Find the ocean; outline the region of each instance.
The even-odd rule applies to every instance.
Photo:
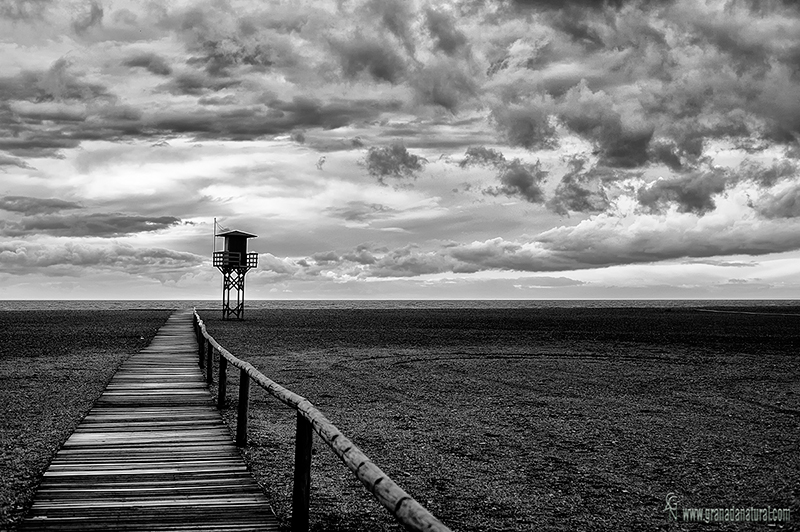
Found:
[[[770,307],[795,307],[800,305],[800,300],[682,300],[646,299],[624,300],[253,300],[245,302],[245,309],[299,309],[303,310],[324,309],[329,310],[344,309],[388,309],[392,310],[411,309],[423,310],[428,309],[548,309],[582,308],[593,309],[616,308],[690,308],[729,307],[747,308]],[[149,310],[191,308],[211,310],[222,308],[219,300],[1,300],[0,311],[73,310]]]

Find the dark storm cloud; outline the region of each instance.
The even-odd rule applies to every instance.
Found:
[[[715,197],[739,183],[751,183],[762,189],[767,189],[798,176],[798,165],[788,160],[782,160],[766,165],[747,160],[734,169],[716,168],[700,168],[668,178],[663,178],[639,188],[637,198],[641,205],[655,212],[662,212],[671,205],[676,205],[680,212],[689,212],[700,215],[713,211],[716,206]],[[768,218],[781,217],[793,217],[792,192],[786,190],[782,193],[768,196],[764,203],[759,203],[756,207],[759,212]]]
[[[559,117],[574,132],[592,141],[598,146],[602,164],[607,166],[629,168],[641,166],[648,161],[648,147],[655,128],[644,124],[633,127],[623,124],[623,117],[614,108],[614,101],[604,91],[592,92],[584,81],[569,90],[559,104]]]
[[[675,172],[695,172],[702,166],[705,151],[713,140],[722,140],[754,152],[778,143],[794,143],[800,132],[800,86],[795,82],[800,46],[800,25],[796,10],[788,10],[780,2],[763,2],[755,12],[747,2],[729,2],[723,9],[716,5],[684,2],[545,2],[520,3],[545,11],[541,19],[543,36],[536,41],[522,34],[494,40],[487,71],[501,103],[494,105],[491,116],[497,130],[508,144],[534,150],[556,146],[557,140],[553,119],[594,145],[602,166],[635,170],[651,163],[663,164]],[[720,179],[712,175],[706,186],[686,178],[653,190],[661,202],[671,197],[682,210],[705,213],[714,203],[705,200],[724,189]],[[586,9],[590,4],[603,9],[601,14]],[[574,188],[574,184],[562,188],[563,193]]]
[[[473,166],[491,167],[497,171],[497,180],[501,184],[497,186],[484,188],[482,193],[494,196],[506,195],[519,197],[530,203],[544,203],[544,191],[541,184],[547,179],[548,172],[543,169],[540,162],[526,163],[519,159],[507,160],[503,154],[496,150],[482,146],[470,146],[466,151],[463,159],[457,164],[462,168]]]
[[[496,178],[501,185],[483,189],[483,193],[495,196],[503,195],[520,197],[531,203],[544,203],[544,192],[541,185],[548,176],[548,172],[543,169],[540,162],[532,163],[525,163],[519,158],[508,160],[499,151],[481,146],[473,146],[466,150],[464,159],[459,162],[460,168],[467,168],[473,166],[491,167],[497,171]]]
[[[79,34],[83,33],[93,26],[100,25],[102,21],[104,13],[102,5],[95,0],[91,0],[87,4],[88,11],[74,21],[72,25],[74,31]]]
[[[392,34],[397,38],[407,51],[409,55],[413,56],[416,49],[411,24],[416,14],[411,11],[412,6],[405,2],[394,2],[382,0],[369,0],[365,6],[366,11],[375,19],[379,20],[382,25]]]
[[[99,84],[84,81],[70,71],[70,61],[63,57],[53,63],[47,71],[24,71],[15,76],[0,78],[0,101],[25,100],[34,102],[53,101],[90,101],[100,99],[113,99],[107,88]]]
[[[174,76],[172,80],[159,86],[160,91],[161,89],[176,95],[188,95],[199,96],[210,92],[214,92],[238,85],[241,81],[231,78],[217,77],[213,77],[201,72],[188,71],[179,73]]]
[[[291,102],[278,100],[269,102],[270,108],[283,114],[277,122],[283,124],[293,124],[293,128],[300,127],[321,127],[325,129],[336,129],[360,120],[364,120],[377,115],[385,108],[393,108],[395,104],[371,100],[347,100],[332,98],[328,103],[312,97],[296,96]]]
[[[396,143],[388,146],[376,147],[370,147],[364,158],[360,163],[364,166],[369,174],[383,184],[388,176],[397,179],[415,177],[417,173],[421,171],[427,162],[424,158],[410,153],[403,144]]]
[[[31,169],[34,168],[23,160],[18,158],[0,154],[0,167],[7,166],[12,166],[25,169]]]
[[[24,102],[18,102],[11,107],[16,123],[40,124],[44,121],[65,123],[86,121],[87,113],[84,105],[80,104],[67,104],[55,102],[34,103]]]
[[[586,169],[587,161],[580,157],[575,157],[568,161],[568,171],[562,178],[553,195],[545,204],[548,209],[561,215],[568,215],[570,211],[575,212],[601,212],[607,209],[609,205],[608,198],[602,186],[602,182],[617,177],[609,173],[609,169],[598,168]]]
[[[47,214],[27,216],[16,222],[0,222],[0,234],[10,237],[17,237],[29,235],[43,235],[77,237],[100,237],[107,238],[139,233],[156,231],[178,225],[181,221],[177,218],[165,216],[155,217],[150,217],[111,213],[96,213],[92,214],[71,214],[67,215]]]
[[[334,129],[378,117],[385,109],[395,109],[395,103],[372,100],[348,100],[332,99],[327,102],[312,98],[297,96],[290,101],[272,100],[266,105],[257,105],[238,107],[233,105],[225,106],[219,109],[195,108],[162,113],[144,119],[144,125],[153,136],[161,136],[168,132],[179,134],[191,134],[204,138],[223,138],[239,140],[249,140],[270,135],[289,134],[297,130],[318,127],[325,129]]]
[[[757,212],[766,218],[774,219],[787,218],[795,218],[800,217],[800,185],[796,185],[788,189],[767,196],[755,204],[755,208]]]
[[[435,60],[413,73],[411,84],[415,89],[418,101],[423,104],[438,105],[451,112],[455,113],[477,95],[477,86],[471,74],[465,71],[461,65],[451,60]]]
[[[56,198],[42,198],[23,196],[5,196],[0,198],[0,209],[11,212],[21,213],[26,216],[54,213],[63,210],[83,208],[80,203],[63,200]]]
[[[123,62],[123,65],[131,67],[141,67],[156,75],[167,76],[172,73],[172,69],[164,58],[154,53],[140,53],[129,58]]]
[[[438,11],[429,6],[425,8],[425,17],[426,27],[429,33],[434,40],[436,48],[449,55],[453,55],[466,47],[468,43],[467,36],[456,27],[454,19],[444,12]]]
[[[298,68],[302,70],[309,60],[302,47],[298,47],[296,36],[303,34],[307,25],[318,26],[317,20],[322,16],[313,6],[298,4],[282,6],[271,4],[260,9],[239,12],[226,2],[216,2],[167,13],[162,22],[165,27],[174,30],[185,43],[190,55],[188,64],[202,68],[210,76],[231,77],[248,71],[265,72],[280,70],[290,81]],[[321,32],[317,32],[311,39],[321,38]]]
[[[484,189],[484,193],[495,196],[503,195],[520,197],[529,203],[543,203],[545,198],[541,185],[548,175],[547,171],[543,170],[539,161],[533,164],[525,163],[517,159],[508,162],[501,167],[497,177],[501,185]]]
[[[662,212],[671,205],[675,204],[680,212],[688,212],[700,215],[713,211],[716,206],[714,196],[723,193],[729,185],[730,179],[729,173],[722,169],[712,169],[708,170],[700,170],[670,178],[658,180],[648,185],[641,187],[637,192],[637,198],[640,204],[656,212]]]
[[[800,165],[796,162],[788,160],[778,160],[769,165],[765,165],[749,161],[744,161],[736,171],[736,177],[737,181],[743,181],[748,180],[762,187],[769,188],[787,179],[800,177]]]
[[[374,80],[398,83],[404,75],[406,70],[405,61],[389,42],[359,34],[343,39],[331,39],[330,46],[339,57],[342,69],[346,77],[353,79],[363,72],[368,73]]]
[[[555,9],[559,10],[567,8],[596,9],[601,9],[608,6],[617,7],[621,6],[627,3],[632,3],[634,0],[511,0],[511,4],[519,7],[526,8]]]
[[[684,162],[679,154],[675,144],[667,141],[659,141],[657,142],[652,142],[649,147],[649,153],[652,161],[662,163],[672,170],[677,172],[684,169]],[[698,155],[702,152],[702,141],[699,146]]]
[[[311,137],[305,136],[304,144],[310,148],[318,152],[348,151],[360,149],[364,147],[364,142],[360,137],[332,139],[321,137]]]
[[[29,133],[24,134],[19,137],[0,137],[0,150],[4,150],[13,155],[21,157],[62,157],[60,150],[77,147],[80,143],[79,139],[61,138],[57,133],[50,136],[45,133]]]
[[[513,104],[494,108],[491,113],[491,120],[509,145],[523,147],[530,150],[552,149],[558,146],[558,136],[555,128],[551,123],[547,110],[535,104],[527,105],[517,105]]]

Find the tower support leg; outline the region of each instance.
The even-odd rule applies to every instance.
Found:
[[[223,276],[222,311],[224,320],[235,318],[236,319],[243,319],[244,311],[244,281],[247,268],[227,268],[222,270]],[[231,293],[235,291],[236,295],[234,300]],[[234,305],[231,301],[235,301]]]

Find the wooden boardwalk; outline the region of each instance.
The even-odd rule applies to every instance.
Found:
[[[226,426],[215,408],[198,364],[197,345],[193,331],[191,311],[178,311],[171,316],[148,347],[126,361],[115,375],[94,407],[59,451],[45,474],[32,507],[19,530],[96,530],[157,531],[161,530],[278,531],[278,524],[265,497],[247,470]]]

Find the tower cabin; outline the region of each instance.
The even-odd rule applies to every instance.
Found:
[[[256,235],[234,230],[214,235],[224,238],[224,251],[214,252],[213,257],[213,265],[219,269],[223,275],[223,288],[222,301],[223,319],[237,318],[242,320],[244,311],[244,285],[245,275],[249,269],[257,267],[258,253],[248,253],[247,246],[247,239],[256,237]],[[232,291],[236,292],[235,303],[232,302]]]
[[[236,230],[220,233],[214,236],[224,238],[224,251],[214,253],[214,266],[220,268],[252,268],[257,266],[258,253],[248,253],[247,248],[249,238],[256,238],[256,235],[251,234]]]

